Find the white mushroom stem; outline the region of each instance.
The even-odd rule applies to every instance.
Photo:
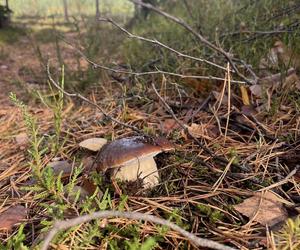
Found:
[[[155,161],[152,156],[151,156],[140,159],[141,158],[139,158],[125,165],[115,169],[113,173],[113,175],[116,179],[120,179],[122,181],[136,181],[138,178],[143,180],[143,187],[146,188],[150,188],[158,184],[159,182],[159,176],[157,166]]]

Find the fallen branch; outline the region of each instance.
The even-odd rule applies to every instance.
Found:
[[[209,48],[223,55],[229,63],[234,70],[236,74],[240,77],[247,83],[250,85],[255,84],[256,82],[247,78],[241,73],[240,73],[232,59],[230,54],[222,49],[221,47],[218,47],[209,41],[196,31],[189,25],[183,20],[168,13],[163,11],[160,9],[148,3],[145,3],[139,0],[129,0],[134,3],[142,6],[151,10],[180,25],[188,31],[193,35],[202,43]]]
[[[166,226],[179,233],[188,239],[192,243],[198,247],[203,247],[220,250],[234,250],[234,248],[224,245],[208,239],[200,238],[193,234],[181,228],[175,224],[169,221],[157,217],[152,215],[145,214],[138,212],[125,212],[109,210],[104,211],[100,211],[87,215],[80,216],[73,219],[61,221],[57,221],[47,235],[43,243],[41,250],[47,250],[52,240],[58,231],[67,229],[80,224],[88,222],[95,219],[102,218],[108,218],[117,217],[129,219],[134,220],[139,220],[148,221],[157,224],[161,225]]]

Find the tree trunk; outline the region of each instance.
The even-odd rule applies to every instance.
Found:
[[[63,0],[64,10],[64,17],[66,22],[69,22],[68,7],[68,5],[67,0]]]
[[[99,0],[96,0],[96,18],[99,18],[100,17],[100,13]]]
[[[5,1],[6,5],[6,8],[9,9],[9,7],[8,0]]]

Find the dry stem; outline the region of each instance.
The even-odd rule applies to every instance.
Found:
[[[157,217],[152,215],[149,215],[138,212],[125,212],[109,210],[104,211],[100,211],[87,215],[80,216],[73,219],[61,221],[56,222],[51,230],[47,235],[43,243],[41,250],[47,250],[51,241],[56,234],[60,230],[67,229],[74,226],[96,219],[101,218],[107,218],[118,217],[125,218],[133,220],[138,220],[149,221],[161,225],[166,226],[177,232],[181,234],[189,240],[195,245],[201,247],[205,247],[213,249],[224,250],[234,250],[234,248],[226,246],[208,239],[200,238],[189,232],[181,228],[175,224],[169,221]]]

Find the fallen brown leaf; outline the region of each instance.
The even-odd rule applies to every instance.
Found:
[[[163,121],[162,126],[162,130],[164,133],[168,133],[172,130],[179,128],[179,126],[177,122],[173,119],[167,119]]]
[[[212,91],[212,93],[215,99],[219,102],[220,100],[220,98],[222,98],[221,102],[223,105],[227,105],[228,103],[228,97],[225,93],[222,97],[221,93],[216,91]]]
[[[19,145],[23,145],[27,144],[29,140],[27,134],[28,133],[23,132],[15,136],[16,143]]]
[[[107,142],[107,140],[103,138],[89,138],[79,143],[79,146],[83,148],[85,148],[92,151],[96,151],[95,152],[101,149]]]
[[[58,244],[56,247],[56,250],[69,250],[70,248],[66,245],[62,244]]]
[[[4,230],[9,231],[13,228],[14,225],[23,221],[26,219],[27,214],[27,210],[24,206],[20,205],[16,205],[9,208],[7,210],[0,214],[0,230]]]
[[[242,94],[242,100],[244,105],[248,106],[250,105],[250,101],[249,97],[248,92],[245,86],[240,86],[241,96]]]
[[[257,84],[255,85],[253,85],[249,87],[250,90],[253,95],[257,97],[262,98],[263,96],[262,90],[262,86]]]
[[[216,126],[215,125],[207,124],[200,124],[192,123],[191,126],[188,127],[188,130],[191,134],[192,135],[197,138],[204,138],[208,139],[215,138],[218,136],[219,136],[219,132]]]
[[[246,216],[251,220],[255,221],[265,226],[266,225],[271,226],[276,224],[287,219],[287,211],[283,206],[281,201],[279,197],[270,191],[264,192],[258,192],[253,196],[245,200],[240,204],[233,206],[236,210]]]
[[[53,169],[53,172],[55,176],[58,176],[62,171],[62,177],[70,176],[72,172],[72,165],[67,161],[56,161],[46,164]]]
[[[290,90],[295,89],[295,88],[299,90],[300,88],[300,80],[297,74],[295,73],[294,73],[290,75],[286,77],[286,78],[283,84],[283,88],[289,89]]]

